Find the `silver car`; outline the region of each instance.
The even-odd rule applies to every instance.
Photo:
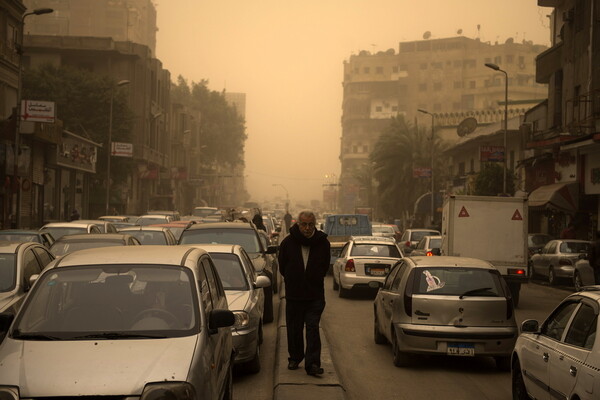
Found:
[[[171,246],[177,244],[177,240],[169,228],[154,226],[136,226],[119,229],[119,233],[132,235],[143,245],[167,245]]]
[[[234,354],[231,335],[234,316],[228,309],[224,290],[210,256],[203,250],[185,246],[124,246],[107,249],[90,249],[71,253],[50,264],[38,278],[21,309],[14,318],[5,314],[0,314],[0,327],[10,325],[6,338],[0,346],[0,399],[41,398],[140,398],[231,399],[232,385],[231,367]]]
[[[343,247],[340,253],[340,257],[336,259],[332,269],[333,273],[333,289],[339,291],[339,297],[345,297],[349,296],[352,289],[362,287],[366,288],[369,287],[370,282],[377,281],[383,282],[394,264],[402,257],[402,253],[396,244],[394,238],[389,238],[369,236],[354,236]]]
[[[555,284],[559,278],[567,278],[571,281],[574,276],[575,264],[579,259],[580,255],[588,253],[591,246],[591,242],[587,241],[571,239],[550,240],[543,248],[539,254],[534,254],[531,258],[530,262],[532,275],[540,275],[546,277],[551,285]]]
[[[83,223],[75,221],[71,222],[58,222],[48,223],[43,226],[39,229],[42,232],[49,232],[53,237],[56,240],[65,235],[79,234],[92,233],[96,233],[100,234],[102,232],[98,225],[91,223]]]
[[[235,364],[239,364],[248,372],[257,374],[260,370],[260,348],[263,338],[263,326],[264,292],[262,288],[272,285],[268,277],[256,274],[251,259],[242,247],[238,245],[201,244],[193,246],[208,251],[215,265],[222,282],[228,302],[229,309],[234,313],[236,320],[232,329],[233,343],[236,353]]]
[[[415,248],[411,253],[411,257],[418,256],[433,256],[440,255],[440,251],[442,240],[442,236],[424,236],[419,242]]]
[[[520,335],[516,342],[511,362],[513,399],[569,399],[590,400],[599,398],[600,386],[600,341],[595,340],[599,322],[598,315],[600,308],[600,286],[593,286],[584,291],[570,295],[554,310],[540,327],[538,321],[528,319],[522,323]]]
[[[510,358],[518,333],[510,291],[498,271],[488,262],[472,258],[441,256],[436,257],[405,257],[396,264],[381,287],[374,301],[374,339],[377,344],[392,343],[393,361],[396,366],[402,367],[410,365],[416,354],[441,354],[451,356],[494,356],[498,368],[504,370],[510,369]],[[376,281],[373,286],[381,285]]]

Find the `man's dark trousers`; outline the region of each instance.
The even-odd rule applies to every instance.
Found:
[[[309,300],[290,300],[286,299],[286,319],[289,360],[300,362],[305,358],[305,369],[308,369],[312,364],[320,368],[321,362],[320,358],[321,350],[321,344],[319,328],[320,318],[325,306],[325,299]],[[303,332],[306,323],[306,353],[304,349],[304,343]]]

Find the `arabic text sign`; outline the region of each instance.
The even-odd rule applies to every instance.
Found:
[[[480,162],[502,162],[504,159],[504,146],[480,146]]]
[[[49,101],[23,100],[21,103],[21,121],[28,121],[35,122],[54,123],[55,121],[55,103]]]
[[[111,152],[112,156],[129,157],[133,157],[133,144],[129,143],[117,142],[112,142],[111,145]]]

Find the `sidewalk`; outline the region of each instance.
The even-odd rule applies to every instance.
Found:
[[[297,370],[288,370],[287,333],[285,318],[285,292],[282,286],[279,308],[274,384],[274,400],[303,400],[309,397],[321,400],[345,400],[345,391],[339,379],[334,367],[331,357],[329,344],[325,335],[322,329],[320,330],[321,334],[322,350],[321,355],[321,365],[324,370],[324,374],[318,377],[306,375],[303,362]]]

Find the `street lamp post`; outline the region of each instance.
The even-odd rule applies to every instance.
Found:
[[[50,8],[39,8],[22,15],[19,36],[19,43],[15,43],[15,49],[18,55],[18,72],[16,100],[15,119],[14,153],[13,188],[17,187],[16,192],[15,207],[15,227],[20,227],[21,219],[21,188],[19,180],[18,167],[18,163],[20,144],[20,130],[22,87],[22,67],[23,45],[25,21],[26,17],[33,15],[39,15],[52,13],[54,10]]]
[[[431,117],[431,144],[430,148],[431,164],[431,226],[435,223],[434,190],[434,144],[433,139],[434,141],[434,114],[422,109],[418,109],[419,112],[430,115]]]
[[[286,194],[286,212],[289,208],[289,193],[285,186],[282,184],[272,184],[272,186],[279,186],[283,188],[285,190]]]
[[[507,193],[507,137],[507,129],[508,107],[508,76],[507,72],[501,69],[498,65],[491,63],[485,63],[485,66],[494,70],[505,74],[505,97],[504,118],[504,122],[503,145],[504,149],[503,166],[503,196]]]
[[[115,85],[117,86],[111,88],[110,104],[109,111],[109,125],[108,129],[107,150],[107,179],[106,186],[105,209],[105,215],[110,215],[109,209],[110,201],[110,189],[111,167],[112,140],[112,133],[113,113],[114,93],[117,88],[128,84],[131,82],[128,80],[121,80]]]

